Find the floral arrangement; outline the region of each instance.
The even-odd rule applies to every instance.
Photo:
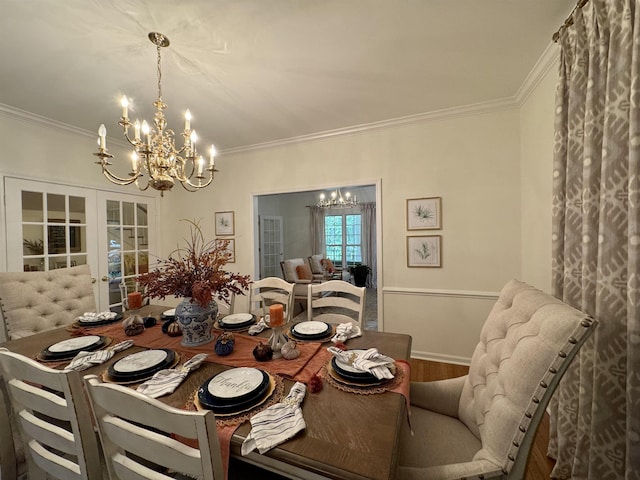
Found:
[[[191,297],[193,301],[205,308],[214,299],[214,295],[219,299],[228,301],[232,294],[244,294],[250,284],[250,276],[228,272],[223,269],[233,254],[228,249],[229,241],[221,239],[205,241],[199,222],[187,220],[191,224],[190,233],[190,239],[186,241],[186,247],[177,249],[170,254],[168,258],[158,260],[159,266],[150,272],[138,276],[137,281],[148,297],[163,299],[167,296],[173,296],[186,298]]]

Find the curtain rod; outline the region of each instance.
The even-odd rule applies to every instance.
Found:
[[[557,31],[553,34],[552,38],[553,42],[557,43],[560,33],[565,29],[573,25],[573,15],[578,8],[582,8],[587,4],[589,0],[579,0],[576,6],[572,10],[564,22]]]

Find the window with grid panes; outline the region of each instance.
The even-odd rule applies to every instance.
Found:
[[[337,267],[347,267],[362,262],[362,254],[361,241],[362,237],[361,224],[361,214],[341,214],[339,215],[325,215],[325,254]]]

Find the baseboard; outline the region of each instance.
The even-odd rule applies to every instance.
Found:
[[[420,360],[435,361],[433,362],[447,363],[460,365],[469,366],[471,362],[471,358],[448,355],[439,354],[427,352],[411,351],[411,358]]]

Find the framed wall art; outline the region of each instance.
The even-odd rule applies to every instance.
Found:
[[[442,248],[441,235],[428,235],[424,236],[407,236],[407,267],[433,267],[438,268],[442,266],[441,260],[442,256],[441,252]]]
[[[229,211],[227,212],[215,212],[215,235],[219,236],[234,235],[234,211]]]
[[[426,197],[428,198],[407,199],[406,211],[407,217],[407,230],[415,230],[440,229],[442,224],[441,201],[441,197]]]

